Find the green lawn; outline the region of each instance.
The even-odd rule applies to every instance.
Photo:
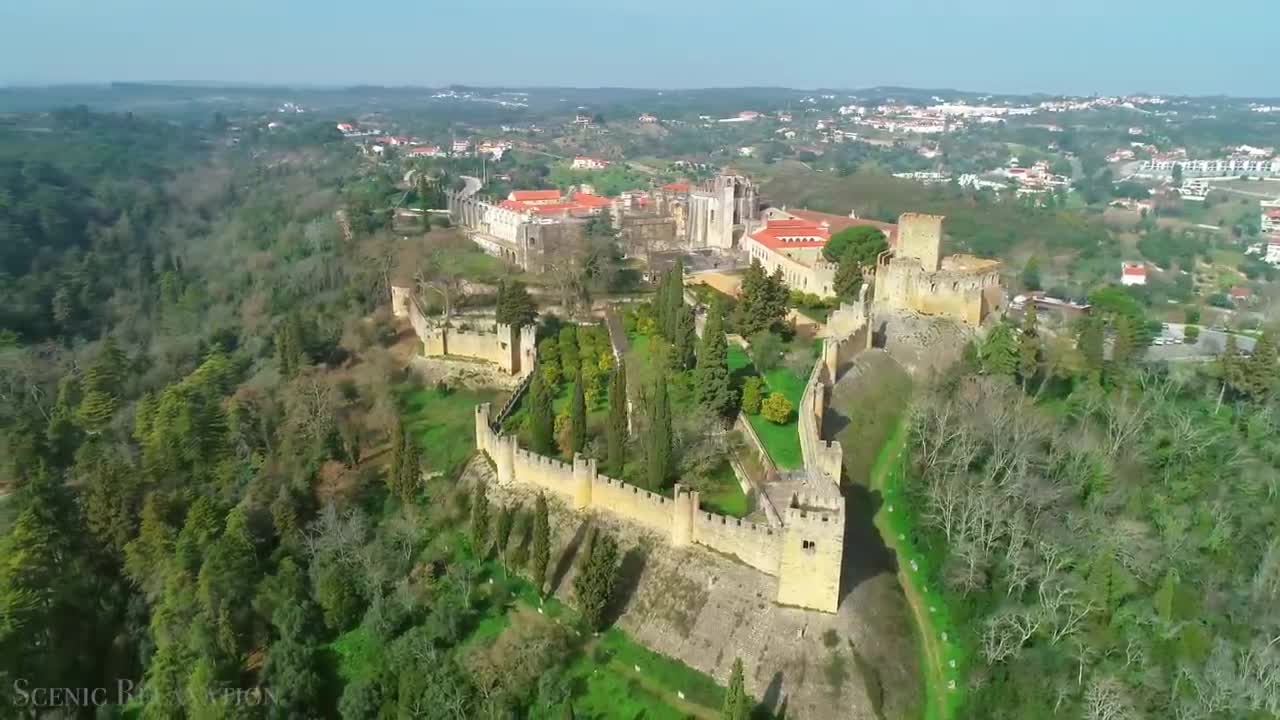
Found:
[[[702,509],[718,514],[733,517],[746,517],[752,510],[748,497],[743,491],[729,462],[725,460],[710,479],[711,484],[700,491],[700,504]]]
[[[774,463],[781,469],[795,469],[804,466],[798,431],[798,412],[807,377],[801,377],[784,367],[780,366],[762,374],[769,392],[780,392],[792,403],[793,411],[791,418],[787,423],[780,425],[767,420],[761,415],[748,415],[747,420],[761,440]],[[731,372],[740,387],[747,377],[758,374],[745,350],[735,344],[730,344],[728,360]]]
[[[400,401],[403,421],[421,449],[424,470],[447,472],[463,463],[475,449],[474,409],[477,404],[485,402],[496,403],[500,395],[499,391],[458,389],[443,393],[435,388],[421,388],[406,383],[395,388]]]
[[[909,453],[906,425],[904,420],[884,445],[871,472],[871,489],[882,493],[883,503],[874,520],[887,546],[896,553],[899,579],[915,619],[926,696],[924,720],[951,720],[957,717],[964,700],[965,674],[968,659],[949,609],[948,599],[939,589],[940,571],[913,541],[916,534],[914,515],[905,496],[904,485]]]

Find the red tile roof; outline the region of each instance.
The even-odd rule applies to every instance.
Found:
[[[520,202],[529,202],[555,200],[561,199],[561,192],[557,190],[518,190],[510,193],[508,199]]]
[[[1140,263],[1125,263],[1122,268],[1122,275],[1137,276],[1145,277],[1147,274],[1147,269],[1145,265]]]
[[[662,186],[661,189],[676,192],[688,192],[691,186],[689,182],[680,181],[667,184]]]
[[[606,207],[612,204],[611,200],[607,198],[582,192],[574,192],[572,199],[575,203],[591,208],[599,208]]]
[[[773,249],[822,247],[830,237],[828,229],[820,224],[799,219],[788,219],[784,220],[769,220],[764,228],[751,235],[753,239],[766,247]]]
[[[836,233],[853,226],[870,226],[878,229],[885,234],[889,244],[893,245],[896,239],[897,225],[895,224],[807,210],[790,210],[786,211],[789,215],[818,224],[827,223],[831,233]]]
[[[1267,217],[1276,219],[1280,219],[1280,209],[1268,209],[1266,213]]]

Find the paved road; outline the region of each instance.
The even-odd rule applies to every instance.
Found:
[[[1148,348],[1145,358],[1149,360],[1199,360],[1213,358],[1220,354],[1225,348],[1228,333],[1202,328],[1198,341],[1194,344],[1186,344],[1181,342],[1185,332],[1185,325],[1180,323],[1169,323],[1163,337],[1174,339],[1179,342],[1166,345],[1153,345]],[[1251,337],[1235,334],[1238,349],[1245,352],[1252,352],[1256,341]]]
[[[470,197],[480,190],[483,184],[479,178],[463,175],[465,176],[461,176],[465,183],[464,189],[460,192],[460,196],[464,198]]]

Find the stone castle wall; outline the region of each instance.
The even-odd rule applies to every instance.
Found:
[[[883,307],[951,318],[972,327],[979,326],[988,315],[1003,308],[1004,291],[1000,279],[1000,262],[962,255],[940,256],[943,217],[908,213],[900,216],[897,246],[894,250],[884,252],[877,260],[875,271],[875,302]]]
[[[781,578],[778,601],[833,613],[838,603],[839,545],[843,530],[843,503],[822,499],[831,506],[824,512],[809,512],[810,517],[827,517],[818,527],[797,517],[796,527],[776,528],[699,510],[699,494],[677,485],[672,499],[600,474],[595,461],[578,455],[572,464],[518,448],[515,436],[501,434],[491,426],[490,405],[486,403],[475,407],[476,446],[494,460],[499,484],[520,483],[533,485],[557,497],[578,510],[604,510],[669,538],[674,546],[684,546],[695,543],[736,559],[762,572]],[[832,565],[815,572],[811,566],[814,562]],[[782,570],[785,554],[791,553],[786,575]],[[821,547],[827,554],[817,555],[812,548]],[[828,581],[834,573],[836,586]],[[784,600],[783,587],[790,588]],[[830,552],[837,552],[833,562]]]
[[[510,325],[496,324],[493,332],[466,331],[433,323],[423,312],[407,288],[393,286],[391,290],[393,313],[401,317],[398,308],[403,307],[417,336],[422,343],[424,355],[430,357],[466,357],[494,363],[508,373],[522,378],[532,373],[536,360],[536,329],[532,326],[525,326],[517,330]]]

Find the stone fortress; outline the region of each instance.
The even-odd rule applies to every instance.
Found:
[[[1001,263],[995,260],[960,254],[940,258],[943,216],[912,213],[905,213],[899,219],[895,247],[885,251],[877,258],[874,280],[875,305],[890,310],[901,310],[951,318],[970,327],[978,327],[990,315],[1004,309],[1005,295],[1000,278]]]
[[[857,352],[869,347],[872,334],[866,292],[858,304],[844,305],[833,316],[833,326],[841,329],[840,336],[827,338],[804,391],[797,421],[804,466],[776,483],[766,483],[764,501],[782,510],[766,514],[768,522],[756,523],[703,511],[698,493],[678,484],[669,498],[598,473],[596,460],[577,455],[571,464],[518,448],[515,436],[500,432],[501,424],[526,389],[537,358],[532,326],[517,332],[499,324],[495,333],[464,333],[429,322],[407,288],[392,287],[393,314],[408,318],[427,356],[464,356],[492,362],[522,379],[511,399],[496,413],[488,403],[475,407],[476,446],[495,463],[499,485],[523,484],[543,490],[578,511],[601,510],[655,532],[677,548],[699,545],[735,559],[777,579],[777,604],[833,613],[839,608],[846,514],[841,490],[842,450],[839,443],[822,439],[822,420],[831,388],[841,370]]]

